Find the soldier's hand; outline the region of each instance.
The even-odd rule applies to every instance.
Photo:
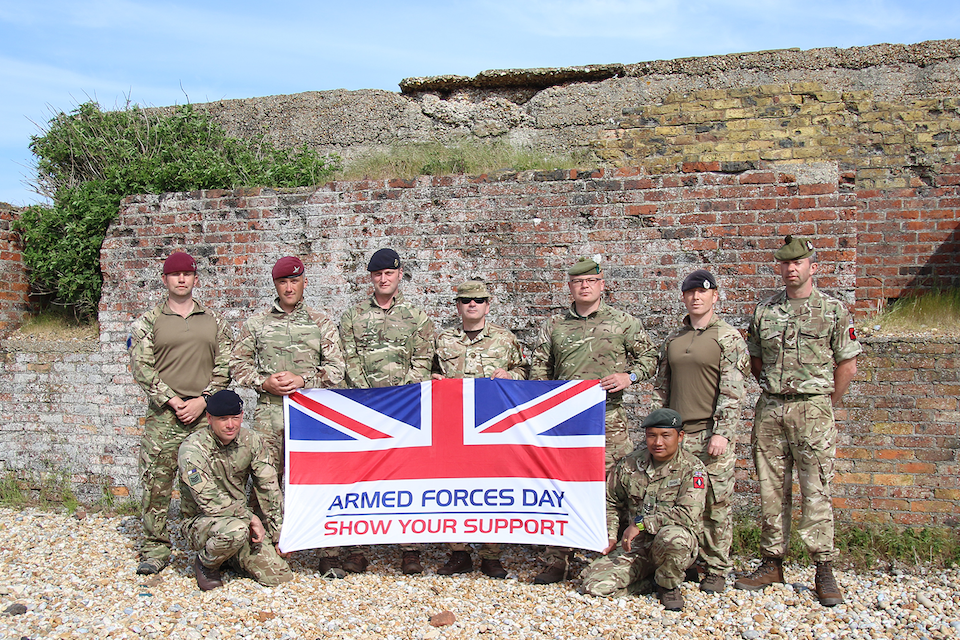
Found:
[[[600,379],[601,386],[606,392],[611,393],[623,390],[630,386],[630,378],[628,373],[616,373],[604,377]]]
[[[266,379],[261,387],[267,392],[273,395],[282,396],[289,395],[298,389],[303,387],[304,381],[301,376],[293,374],[288,371],[281,371],[273,374]]]
[[[434,380],[440,380],[444,379],[443,376],[437,373],[433,373],[431,376],[431,379]]]
[[[631,523],[623,533],[622,543],[622,547],[625,552],[630,552],[632,547],[632,543],[635,537],[640,534],[639,528],[635,525]]]
[[[191,424],[199,419],[206,409],[206,400],[202,397],[198,397],[189,400],[183,401],[181,408],[175,410],[178,419],[185,424]]]
[[[608,546],[601,552],[605,555],[608,555],[610,553],[616,548],[618,544],[618,540],[615,538],[609,538],[608,541]]]
[[[511,379],[511,375],[505,369],[501,368],[497,368],[491,376],[491,379],[501,378],[502,379]]]
[[[713,435],[708,442],[707,453],[712,456],[719,456],[725,453],[729,442],[727,438],[719,435]]]
[[[265,529],[258,516],[254,514],[251,518],[249,527],[250,531],[250,538],[252,543],[261,543],[265,538]]]
[[[275,547],[275,548],[279,556],[284,559],[288,559],[292,554],[292,552],[285,552],[285,553],[280,550],[279,544],[278,543]]]

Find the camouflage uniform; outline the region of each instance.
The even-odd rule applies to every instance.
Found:
[[[135,321],[131,330],[130,345],[131,373],[148,397],[148,408],[141,440],[138,464],[142,494],[141,506],[145,541],[141,552],[143,560],[156,560],[161,567],[167,563],[171,554],[171,545],[167,525],[168,511],[177,470],[177,450],[188,434],[206,425],[205,415],[190,425],[182,423],[167,402],[175,397],[186,398],[212,394],[229,386],[229,357],[233,335],[229,325],[217,314],[194,300],[194,309],[183,322],[184,331],[194,328],[193,337],[198,328],[189,325],[213,322],[216,327],[208,326],[207,330],[217,336],[203,349],[196,349],[190,357],[198,372],[208,371],[209,381],[204,388],[181,389],[180,380],[164,379],[164,372],[172,364],[164,352],[155,348],[156,337],[155,324],[162,315],[175,321],[182,316],[171,311],[165,302],[155,307]]]
[[[531,380],[559,380],[598,379],[615,373],[634,372],[639,380],[645,380],[653,375],[656,365],[656,349],[644,330],[640,320],[601,302],[598,310],[586,317],[579,316],[573,303],[567,313],[554,315],[545,322],[539,333],[532,355]],[[623,391],[607,394],[606,403],[606,468],[608,473],[616,461],[633,450],[634,446],[629,435],[625,411],[622,406]],[[628,369],[628,361],[632,361],[633,369]]]
[[[707,326],[699,331],[711,336],[715,330],[720,352],[718,367],[717,387],[709,401],[714,404],[713,418],[704,429],[685,435],[682,446],[685,451],[696,456],[704,463],[709,477],[704,510],[703,529],[700,541],[700,552],[709,573],[722,576],[732,568],[730,550],[733,534],[732,515],[729,502],[734,492],[736,455],[735,450],[736,435],[741,415],[741,406],[746,394],[745,379],[749,372],[749,360],[746,344],[737,330],[714,314]],[[671,400],[671,384],[675,382],[667,355],[670,342],[699,330],[693,328],[687,315],[682,325],[668,336],[660,350],[658,371],[654,383],[655,395],[652,408],[669,407],[684,415],[683,407],[676,406]],[[711,456],[706,451],[712,435],[719,435],[729,440],[726,450],[721,456]]]
[[[642,515],[644,530],[633,539],[631,552],[624,552],[620,546],[609,554],[592,562],[582,574],[582,588],[585,593],[601,596],[619,596],[638,592],[640,581],[653,575],[656,584],[665,589],[673,589],[683,582],[686,569],[692,565],[697,555],[705,494],[706,471],[699,459],[679,448],[674,458],[658,465],[645,448],[635,451],[619,461],[607,478],[606,515],[609,539],[617,540],[620,523],[620,513],[625,513],[632,523],[637,515]]]
[[[338,386],[343,380],[344,362],[336,327],[325,315],[308,307],[301,300],[290,313],[283,312],[278,299],[271,308],[255,315],[244,323],[230,361],[230,368],[234,381],[240,385],[255,388],[259,395],[254,417],[254,429],[262,434],[278,476],[283,478],[284,460],[283,398],[263,391],[262,384],[271,374],[287,371],[304,378],[304,388],[326,388]]]
[[[282,525],[282,498],[277,475],[268,451],[258,433],[242,427],[233,441],[226,445],[221,444],[209,427],[190,435],[180,447],[179,456],[180,487],[183,517],[182,532],[190,547],[198,551],[198,557],[204,566],[215,569],[235,557],[240,569],[263,585],[274,586],[292,579],[293,575],[288,565],[275,549]],[[251,476],[253,489],[264,515],[262,522],[267,535],[261,543],[250,542],[250,524],[253,514],[246,504],[245,486]]]
[[[442,331],[435,340],[436,364],[435,369],[446,378],[467,378],[490,377],[498,367],[506,370],[514,380],[524,380],[528,377],[530,365],[523,355],[516,337],[511,331],[487,321],[475,339],[471,340],[460,326]],[[483,543],[478,554],[483,559],[499,559],[502,547],[497,543]],[[451,551],[468,551],[468,545],[464,543],[450,543]]]
[[[830,394],[834,391],[834,368],[837,363],[853,358],[862,350],[853,333],[851,318],[841,302],[822,293],[814,287],[809,298],[802,301],[791,301],[784,290],[758,304],[749,327],[747,342],[749,354],[763,362],[759,378],[762,392],[756,407],[752,441],[754,460],[759,478],[762,516],[760,547],[765,557],[782,558],[787,549],[791,524],[791,479],[793,465],[797,464],[802,500],[802,515],[797,529],[815,562],[831,561],[835,556],[833,514],[830,488],[833,472],[837,433]]]
[[[340,324],[340,335],[344,350],[346,365],[346,380],[348,388],[375,388],[423,382],[430,379],[433,356],[434,326],[422,310],[406,302],[401,294],[397,291],[389,309],[382,309],[373,297],[344,312]]]
[[[389,309],[380,308],[373,296],[343,313],[339,327],[346,363],[346,383],[349,388],[377,388],[430,381],[434,352],[433,348],[434,330],[433,323],[422,310],[406,302],[399,290],[394,296]],[[419,545],[401,545],[402,551],[419,551]],[[321,554],[336,555],[338,548],[332,547],[322,550]],[[360,547],[346,547],[348,554],[357,551]]]

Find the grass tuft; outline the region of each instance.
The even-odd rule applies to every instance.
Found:
[[[588,162],[586,153],[565,155],[548,155],[525,148],[518,148],[504,142],[482,143],[465,141],[451,146],[438,143],[425,143],[396,145],[385,151],[378,151],[347,163],[344,169],[335,174],[335,179],[342,180],[399,178],[410,179],[423,175],[478,174],[512,171],[570,169],[583,166]]]
[[[21,508],[27,504],[28,499],[21,488],[20,483],[15,472],[9,470],[0,480],[0,505],[13,508]]]
[[[960,289],[953,288],[931,291],[923,294],[901,298],[895,302],[887,309],[868,322],[873,325],[879,325],[881,331],[911,332],[922,332],[929,331],[949,333],[960,332]]]

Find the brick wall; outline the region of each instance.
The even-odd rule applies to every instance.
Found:
[[[492,312],[494,320],[511,328],[528,344],[544,317],[567,306],[564,268],[580,254],[599,254],[605,263],[610,302],[642,318],[657,340],[682,316],[677,283],[687,272],[704,265],[719,275],[722,288],[721,312],[741,328],[757,299],[779,287],[769,256],[788,231],[817,235],[823,269],[818,284],[850,302],[854,299],[857,259],[854,196],[841,187],[836,164],[762,165],[756,170],[715,162],[685,164],[675,173],[649,174],[635,167],[582,173],[568,171],[336,183],[318,189],[211,191],[128,198],[101,251],[105,283],[100,310],[101,340],[87,347],[3,344],[4,367],[0,368],[0,462],[12,469],[38,469],[45,465],[67,470],[90,497],[106,487],[118,494],[137,493],[135,459],[146,400],[128,373],[125,343],[131,319],[163,298],[158,269],[163,258],[176,248],[192,252],[201,268],[198,298],[222,312],[235,327],[274,297],[268,270],[279,256],[295,252],[307,261],[307,302],[337,318],[352,302],[369,293],[364,264],[374,249],[386,245],[397,248],[406,261],[403,290],[441,325],[453,320],[453,285],[468,276],[490,281],[496,297]],[[957,475],[956,390],[941,392],[930,385],[957,379],[955,355],[915,360],[899,343],[871,342],[845,409],[839,412],[842,436],[837,488],[841,519],[875,518],[916,523],[949,521],[960,502],[955,494],[938,492],[943,474]],[[753,503],[755,487],[748,449],[751,408],[747,406],[738,444],[740,506]],[[650,388],[644,383],[628,399],[632,419],[644,414]],[[909,437],[916,437],[910,460],[886,460]],[[905,430],[910,423],[937,424],[942,433],[917,426],[917,433],[888,434],[892,422]],[[888,406],[912,394],[913,404],[895,412]],[[952,396],[952,409],[932,397]],[[932,344],[918,343],[909,349],[934,348]],[[887,360],[873,356],[886,348]],[[953,511],[926,511],[946,505]],[[904,490],[907,475],[914,488]]]
[[[713,161],[722,165],[754,167],[764,161],[792,162],[829,161],[838,163],[841,182],[856,194],[857,222],[857,311],[862,314],[880,309],[890,299],[937,286],[960,286],[960,218],[958,214],[960,174],[957,163],[960,150],[960,97],[911,99],[898,102],[877,100],[871,91],[831,91],[814,82],[671,93],[653,104],[641,104],[623,109],[624,118],[601,133],[593,144],[597,155],[608,163],[630,165],[641,164],[650,171],[674,171],[684,163]]]
[[[20,326],[26,317],[29,309],[29,284],[22,263],[22,250],[19,234],[11,229],[11,225],[17,215],[15,211],[0,206],[0,336],[4,335]]]

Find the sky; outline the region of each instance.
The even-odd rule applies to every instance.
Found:
[[[396,91],[402,78],[451,74],[472,76],[484,70],[622,63],[788,48],[847,47],[886,43],[908,43],[960,37],[960,0],[480,0],[258,1],[22,0],[0,0],[0,202],[21,206],[45,201],[30,188],[34,175],[30,141],[53,116],[94,99],[106,110],[131,102],[147,107],[336,89],[380,89]]]

